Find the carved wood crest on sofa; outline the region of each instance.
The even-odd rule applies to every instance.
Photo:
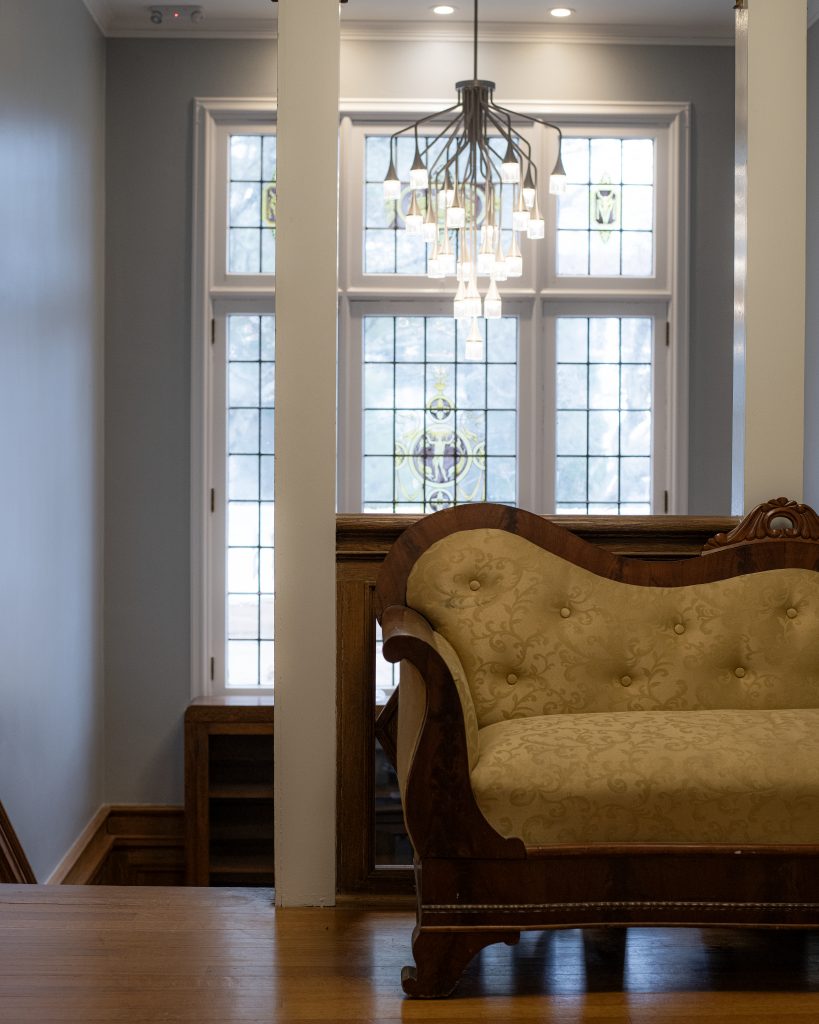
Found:
[[[423,998],[448,995],[476,951],[493,942],[516,943],[521,930],[586,926],[670,925],[819,926],[819,520],[811,508],[780,498],[754,509],[731,534],[714,537],[700,558],[661,563],[619,558],[530,513],[499,505],[464,505],[428,516],[404,532],[386,559],[376,587],[387,659],[401,664],[398,734],[398,771],[407,829],[415,852],[417,923],[413,936],[414,966],[403,969],[404,991]]]

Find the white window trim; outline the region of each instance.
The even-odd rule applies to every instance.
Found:
[[[210,425],[213,414],[213,384],[210,360],[211,334],[214,317],[234,312],[273,312],[274,276],[260,274],[252,279],[222,274],[217,281],[214,257],[218,223],[213,202],[219,132],[242,126],[252,131],[275,123],[276,101],[268,98],[200,99],[194,100],[194,152],[192,222],[191,405],[191,692],[193,697],[214,693],[210,676],[212,640],[214,569],[211,556],[213,524],[209,506],[214,447]],[[655,289],[638,296],[634,290],[602,297],[622,301],[632,297],[667,300],[670,344],[668,363],[669,436],[666,440],[669,513],[685,514],[688,506],[689,361],[690,199],[690,103],[538,102],[502,98],[505,104],[525,115],[530,112],[565,125],[664,125],[668,128],[670,183],[668,206],[672,213],[667,260],[667,290],[661,297]],[[399,124],[450,105],[451,96],[435,101],[345,98],[340,103],[342,161],[349,152],[348,118],[361,122]],[[530,315],[521,322],[519,359],[531,359],[532,365],[521,377],[523,388],[548,387],[545,346],[528,343],[544,334],[543,302],[533,301]],[[343,344],[350,344],[351,300],[384,299],[384,293],[365,288],[360,292],[349,282],[350,252],[346,248],[340,252],[341,278],[349,287],[340,308]],[[530,479],[538,424],[520,424],[519,482]],[[547,288],[538,293],[541,299],[571,299],[580,297],[563,288]],[[340,456],[349,460],[352,435],[339,421]],[[548,494],[529,495],[520,488],[521,502],[544,508]],[[352,233],[342,220],[341,236],[349,247]],[[350,205],[345,201],[343,216],[350,216]],[[345,508],[344,495],[339,494],[339,508]]]
[[[226,200],[215,186],[225,175],[223,138],[240,127],[252,131],[269,128],[275,123],[276,101],[261,99],[195,99],[194,104],[194,147],[192,227],[191,400],[191,694],[193,698],[225,692],[219,682],[224,676],[224,667],[214,663],[217,582],[221,581],[224,592],[224,566],[213,554],[216,531],[224,536],[224,513],[211,512],[211,490],[216,488],[217,420],[214,397],[218,381],[214,379],[212,351],[220,322],[224,349],[224,318],[231,312],[274,312],[274,275],[257,275],[253,278],[225,273],[225,242],[219,229],[219,206],[224,214]],[[259,687],[248,690],[230,688],[231,695],[270,693],[269,688]]]

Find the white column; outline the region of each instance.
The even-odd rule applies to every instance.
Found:
[[[328,905],[335,899],[335,728],[335,507],[339,48],[338,0],[278,0],[277,293],[276,479],[275,772],[276,901],[279,906]]]
[[[735,359],[732,511],[739,515],[761,501],[779,495],[802,499],[804,482],[805,242],[806,190],[806,66],[807,16],[805,0],[750,0],[737,15],[737,120],[735,298]]]

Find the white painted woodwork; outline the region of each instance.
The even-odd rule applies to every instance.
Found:
[[[801,499],[803,495],[805,320],[806,113],[806,64],[807,14],[804,0],[752,0],[737,16],[737,189],[735,321],[734,422],[732,511],[738,515],[767,498],[781,495]]]
[[[335,666],[335,523],[338,159],[339,78],[339,17],[337,0],[279,0],[277,190],[277,273],[276,500],[275,721],[276,899],[280,906],[333,904],[335,888]]]

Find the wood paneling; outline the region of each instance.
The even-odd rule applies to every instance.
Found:
[[[100,816],[98,828],[91,833],[86,844],[78,850],[73,863],[66,866],[59,879],[62,884],[79,885],[174,886],[184,884],[184,813],[182,808],[173,806],[123,806],[111,806]]]
[[[446,1002],[405,1001],[400,991],[400,970],[409,960],[413,911],[381,909],[351,903],[332,909],[273,909],[270,890],[245,890],[14,886],[0,889],[0,1018],[12,1024],[257,1024],[274,1021],[278,1024],[397,1024],[408,1021],[468,1024],[527,1022],[623,1024],[688,1024],[700,1020],[716,1024],[816,1024],[819,989],[819,934],[748,933],[735,930],[647,929],[573,931],[523,935],[517,947],[491,947],[468,967],[455,998]]]
[[[274,709],[272,697],[199,698],[188,707],[185,717],[186,877],[188,885],[272,885],[274,878],[273,811],[274,761],[273,752]]]
[[[374,590],[379,568],[390,548],[405,529],[423,517],[416,515],[338,515],[337,520],[337,735],[338,777],[337,800],[337,884],[340,892],[409,893],[413,890],[412,872],[407,868],[375,865],[374,750],[378,714],[384,715],[379,730],[385,750],[392,754],[395,723],[395,701],[379,712],[374,707],[375,608]],[[615,554],[656,561],[698,557],[708,539],[717,533],[729,531],[737,525],[738,518],[685,516],[598,516],[578,517],[543,517],[559,524],[586,541]]]

